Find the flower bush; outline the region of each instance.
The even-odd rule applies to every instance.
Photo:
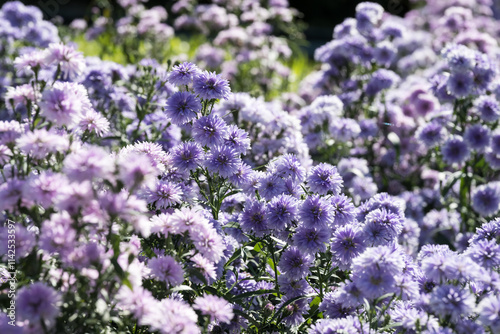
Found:
[[[487,0],[463,2],[429,0],[402,19],[386,13],[379,4],[365,2],[357,6],[355,15],[334,28],[332,40],[315,51],[316,68],[302,81],[296,93],[280,87],[277,97],[267,94],[274,82],[273,69],[282,77],[295,31],[286,25],[299,15],[284,1],[270,1],[267,7],[251,1],[216,1],[206,6],[178,0],[171,10],[177,17],[173,28],[166,23],[170,14],[162,7],[148,8],[134,1],[118,1],[126,14],[114,24],[108,16],[96,17],[88,29],[86,20],[73,21],[70,33],[43,20],[40,9],[9,1],[0,8],[0,213],[6,224],[0,228],[0,333],[470,333],[498,333],[500,329],[500,176],[500,108],[498,27]],[[85,56],[69,38],[81,39],[81,33],[89,39],[123,36],[121,51],[132,50],[124,63]],[[162,57],[170,52],[157,45],[190,27],[214,38],[190,54],[179,55],[168,61]],[[145,41],[156,48],[138,50],[131,44]]]

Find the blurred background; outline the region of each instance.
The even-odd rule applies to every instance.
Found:
[[[310,55],[319,46],[331,40],[333,27],[348,17],[353,17],[355,12],[355,8],[358,3],[363,2],[362,0],[289,0],[290,6],[295,8],[303,14],[302,20],[306,23],[305,36],[308,42],[305,47]],[[55,20],[62,20],[66,23],[70,23],[74,19],[88,16],[91,12],[91,7],[101,5],[106,2],[111,4],[116,8],[120,8],[115,0],[96,0],[92,1],[78,0],[27,0],[22,2],[27,5],[34,5],[40,8],[44,13],[45,19]],[[402,16],[410,9],[410,0],[375,0],[374,2],[381,4],[385,10],[392,14]],[[150,7],[161,5],[170,8],[174,2],[173,0],[150,0],[145,6]],[[7,1],[1,0],[0,5]],[[198,1],[198,3],[204,3],[204,1]]]

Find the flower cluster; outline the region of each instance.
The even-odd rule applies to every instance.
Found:
[[[127,65],[83,54],[73,42],[61,43],[56,27],[42,19],[40,10],[11,1],[0,9],[0,94],[0,218],[16,223],[14,228],[0,227],[0,292],[7,292],[14,275],[18,287],[13,300],[0,299],[0,333],[413,333],[496,333],[500,331],[500,180],[499,86],[497,32],[486,1],[429,1],[402,19],[386,13],[380,5],[366,2],[357,5],[356,14],[333,29],[333,40],[316,50],[315,59],[322,65],[302,81],[300,91],[265,94],[273,78],[261,74],[278,69],[278,58],[291,56],[286,42],[271,33],[296,16],[286,0],[270,0],[266,6],[254,1],[215,0],[206,6],[178,0],[168,14],[164,7],[147,8],[137,0],[118,0],[126,15],[114,24],[109,17],[98,17],[88,30],[84,21],[73,21],[72,27],[103,44],[111,36],[123,36]],[[214,40],[192,52],[165,63],[168,46],[155,42],[175,39],[173,27],[178,31],[195,28]],[[261,95],[241,82],[252,82],[262,76]],[[18,309],[14,320],[7,311],[13,301]]]

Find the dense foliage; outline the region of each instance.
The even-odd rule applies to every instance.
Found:
[[[402,18],[388,14],[377,4],[365,2],[357,6],[355,15],[334,28],[332,40],[315,51],[315,65],[302,81],[295,65],[305,60],[295,49],[302,39],[299,13],[284,0],[213,0],[210,5],[179,0],[167,11],[162,7],[148,8],[134,0],[119,0],[121,17],[111,17],[107,8],[95,8],[94,16],[59,28],[43,18],[40,9],[10,1],[0,8],[0,213],[5,223],[0,229],[0,333],[353,333],[500,333],[500,163],[500,121],[499,26],[491,14],[491,1],[428,0]],[[87,52],[98,50],[101,57],[85,56],[75,41]]]

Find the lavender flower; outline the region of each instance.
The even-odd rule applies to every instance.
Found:
[[[172,70],[168,76],[168,80],[171,84],[179,86],[188,85],[193,82],[193,78],[199,74],[200,72],[199,68],[195,65],[189,62],[185,62],[178,65],[173,66]]]
[[[229,323],[234,316],[232,305],[222,298],[216,296],[204,294],[204,295],[195,299],[194,303],[193,308],[199,310],[204,315],[209,316],[211,321],[216,320],[223,323]]]
[[[229,147],[225,146],[216,146],[211,149],[206,158],[205,165],[209,171],[213,173],[217,173],[221,176],[226,178],[231,176],[237,172],[237,169],[240,165],[241,161],[237,152],[233,149]]]
[[[500,106],[497,101],[493,96],[486,95],[482,95],[474,101],[474,106],[481,119],[486,122],[494,122],[500,118]]]
[[[472,93],[473,86],[474,82],[474,79],[471,71],[467,71],[465,72],[456,72],[451,74],[448,78],[447,87],[450,93],[454,96],[458,98],[462,98],[467,96]]]
[[[285,227],[290,225],[296,218],[298,213],[298,200],[291,196],[287,195],[281,195],[272,198],[270,203],[268,205],[266,214],[266,218],[270,227],[274,229],[281,230],[285,229]]]
[[[177,92],[167,99],[165,111],[167,115],[171,120],[173,124],[180,125],[187,123],[191,121],[196,118],[197,114],[201,111],[202,106],[200,101],[197,97],[190,93],[185,91]]]
[[[329,240],[331,233],[328,229],[311,227],[300,226],[296,231],[293,237],[293,244],[300,250],[306,253],[313,254],[317,252],[322,252],[326,251],[326,244]]]
[[[497,295],[489,295],[482,299],[477,306],[477,312],[479,315],[479,320],[482,324],[491,328],[494,333],[500,331],[500,297]]]
[[[269,229],[266,218],[266,207],[265,203],[260,202],[256,201],[247,201],[244,210],[240,216],[240,220],[241,228],[245,233],[252,233],[258,237],[262,237]]]
[[[212,147],[224,144],[224,139],[227,135],[228,131],[228,127],[224,120],[217,116],[213,115],[204,116],[195,121],[193,125],[193,138],[199,143],[204,146]]]
[[[475,124],[466,128],[464,135],[464,139],[467,143],[470,148],[478,152],[482,152],[489,146],[491,139],[491,132],[488,127],[479,124]]]
[[[299,211],[299,215],[305,226],[314,227],[320,227],[324,228],[333,223],[334,218],[331,206],[329,202],[324,198],[317,195],[312,195],[307,198],[302,204]]]
[[[209,100],[212,99],[223,99],[227,100],[231,92],[228,81],[224,79],[219,75],[214,72],[203,71],[195,76],[193,86],[195,92],[200,98]]]
[[[491,183],[479,186],[474,191],[472,195],[472,206],[474,210],[484,217],[490,216],[496,214],[500,209],[500,182],[491,182]]]
[[[17,295],[17,309],[19,313],[19,317],[22,319],[28,320],[32,323],[43,321],[49,329],[54,324],[55,320],[58,315],[60,310],[61,298],[59,294],[52,288],[41,282],[37,282],[20,289]]]
[[[84,58],[82,53],[75,50],[72,47],[61,44],[51,43],[46,52],[46,60],[47,64],[56,64],[61,70],[63,74],[63,79],[74,79],[84,72],[86,67]]]
[[[334,223],[336,226],[340,226],[352,223],[356,220],[356,209],[351,199],[344,195],[345,194],[341,194],[332,197],[330,202],[334,213]]]
[[[319,194],[324,195],[331,191],[335,195],[339,194],[343,185],[343,181],[341,175],[337,172],[337,168],[329,164],[324,163],[320,163],[320,164],[312,168],[310,173],[306,180],[309,187],[311,191]]]
[[[311,255],[303,253],[296,247],[292,247],[285,250],[281,256],[279,263],[279,268],[284,272],[283,274],[295,280],[303,278],[307,276],[309,272],[309,267],[312,265],[313,259]]]
[[[461,164],[469,158],[470,154],[470,150],[469,148],[461,136],[456,135],[450,137],[444,144],[441,150],[443,157],[444,161],[450,164]]]
[[[345,269],[349,268],[354,258],[364,251],[366,243],[360,227],[353,225],[346,225],[340,227],[335,231],[331,241],[331,251],[339,262],[339,266],[341,269]]]
[[[443,285],[435,288],[431,294],[429,307],[439,316],[451,316],[452,321],[456,321],[463,316],[466,317],[470,315],[473,311],[475,306],[475,297],[470,293],[468,289],[463,289],[463,288],[451,285]]]
[[[228,128],[227,136],[224,140],[224,145],[233,149],[238,153],[245,155],[250,148],[250,139],[247,132],[233,124],[231,124]]]
[[[166,208],[174,205],[181,202],[182,189],[176,184],[169,181],[164,180],[160,181],[157,181],[155,186],[153,189],[147,188],[145,191],[144,196],[148,203],[154,205],[159,208]]]
[[[417,131],[416,137],[425,145],[429,148],[432,148],[444,142],[446,134],[446,130],[440,123],[436,122],[431,122],[419,128]]]
[[[184,142],[176,146],[171,149],[172,158],[172,162],[174,166],[182,170],[193,170],[200,166],[203,161],[204,157],[204,152],[202,148],[198,143],[194,142]]]
[[[159,256],[161,257],[156,257],[148,261],[148,267],[151,268],[151,272],[154,276],[154,277],[173,286],[181,285],[184,280],[184,272],[181,265],[175,261],[174,257],[168,256]]]

